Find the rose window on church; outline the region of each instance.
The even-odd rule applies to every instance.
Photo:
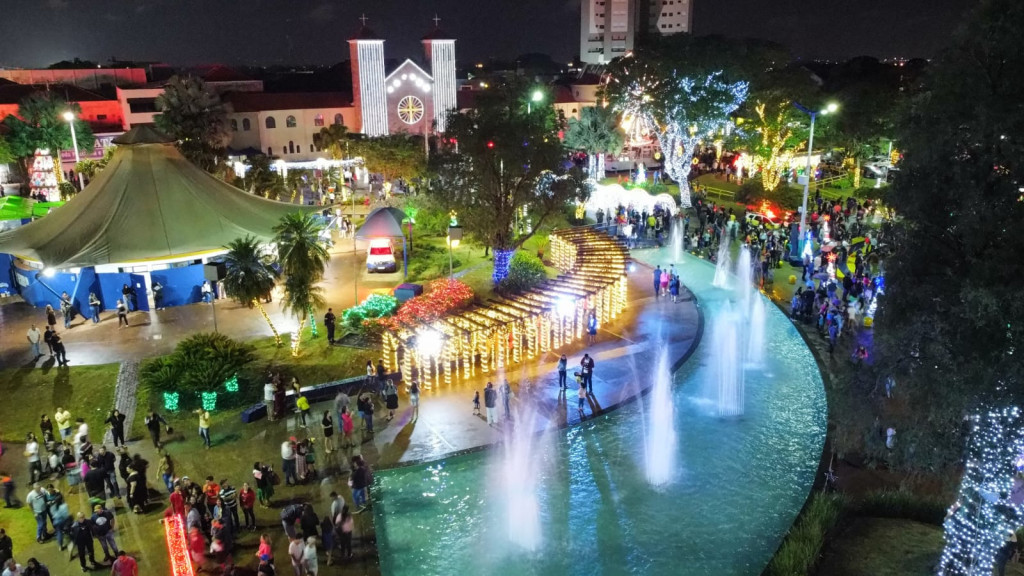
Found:
[[[397,110],[399,118],[406,124],[414,124],[418,122],[423,118],[425,109],[423,102],[418,98],[414,96],[405,96],[399,101]]]

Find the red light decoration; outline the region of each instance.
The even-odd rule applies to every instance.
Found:
[[[837,259],[837,255],[834,251],[827,256],[827,260],[831,263],[835,263]]]
[[[165,535],[171,567],[170,576],[195,576],[185,535],[183,522],[181,517],[174,514],[164,516],[164,525]]]
[[[495,143],[492,141],[488,141],[487,143],[487,147],[488,149],[492,149],[495,147]]]
[[[428,291],[424,295],[415,297],[405,302],[392,317],[374,319],[366,321],[377,323],[389,330],[396,330],[403,325],[411,326],[419,323],[428,324],[444,316],[447,312],[467,306],[474,298],[473,290],[466,284],[458,280],[440,279],[432,282],[428,285]]]

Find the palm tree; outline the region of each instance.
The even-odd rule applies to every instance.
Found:
[[[347,145],[349,141],[347,128],[341,124],[333,124],[329,126],[321,128],[318,135],[319,139],[319,148],[329,152],[332,158],[337,159],[344,158],[347,154]]]
[[[605,175],[605,155],[610,154],[616,154],[622,150],[624,143],[624,136],[618,128],[613,111],[609,108],[598,106],[581,108],[579,119],[569,119],[565,141],[567,147],[585,151],[588,155],[588,173],[591,178],[602,179]]]
[[[281,346],[282,342],[279,334],[259,300],[266,297],[274,287],[278,273],[261,253],[259,240],[248,235],[244,238],[236,239],[227,245],[228,253],[224,256],[227,269],[224,282],[227,293],[237,301],[251,309],[258,308],[274,335],[276,345]]]
[[[319,289],[315,286],[323,277],[329,257],[327,250],[321,242],[319,237],[322,227],[310,213],[300,213],[296,212],[283,217],[274,230],[278,253],[278,260],[286,277],[284,307],[296,315],[299,322],[299,330],[293,339],[292,354],[298,356],[299,337],[307,312],[312,319],[313,308],[322,306],[324,301]]]

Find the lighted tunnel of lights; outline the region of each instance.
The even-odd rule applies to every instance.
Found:
[[[610,322],[621,314],[626,307],[628,250],[617,240],[590,228],[572,228],[552,232],[550,239],[551,260],[562,273],[556,278],[546,280],[536,288],[509,298],[497,297],[461,310],[450,312],[437,321],[403,325],[384,334],[383,344],[384,355],[392,370],[399,370],[408,378],[416,367],[423,384],[451,383],[455,379],[496,372],[584,338],[590,312],[594,311],[599,325]]]

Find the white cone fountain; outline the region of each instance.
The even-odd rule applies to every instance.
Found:
[[[675,467],[677,438],[675,427],[675,411],[672,393],[672,376],[669,363],[668,347],[663,344],[659,348],[658,359],[653,374],[654,382],[648,403],[648,426],[645,430],[645,464],[647,481],[653,486],[660,487],[670,483],[676,471]]]
[[[718,288],[728,289],[731,285],[731,258],[729,248],[730,243],[727,238],[727,236],[723,236],[720,242],[717,257],[716,268],[712,285]]]
[[[541,437],[535,434],[534,412],[530,410],[517,410],[515,428],[506,431],[499,479],[507,525],[507,533],[508,541],[525,551],[536,551],[541,546],[542,534],[539,502],[537,495],[538,481],[540,477],[540,463],[543,459],[542,447],[533,445]]]

